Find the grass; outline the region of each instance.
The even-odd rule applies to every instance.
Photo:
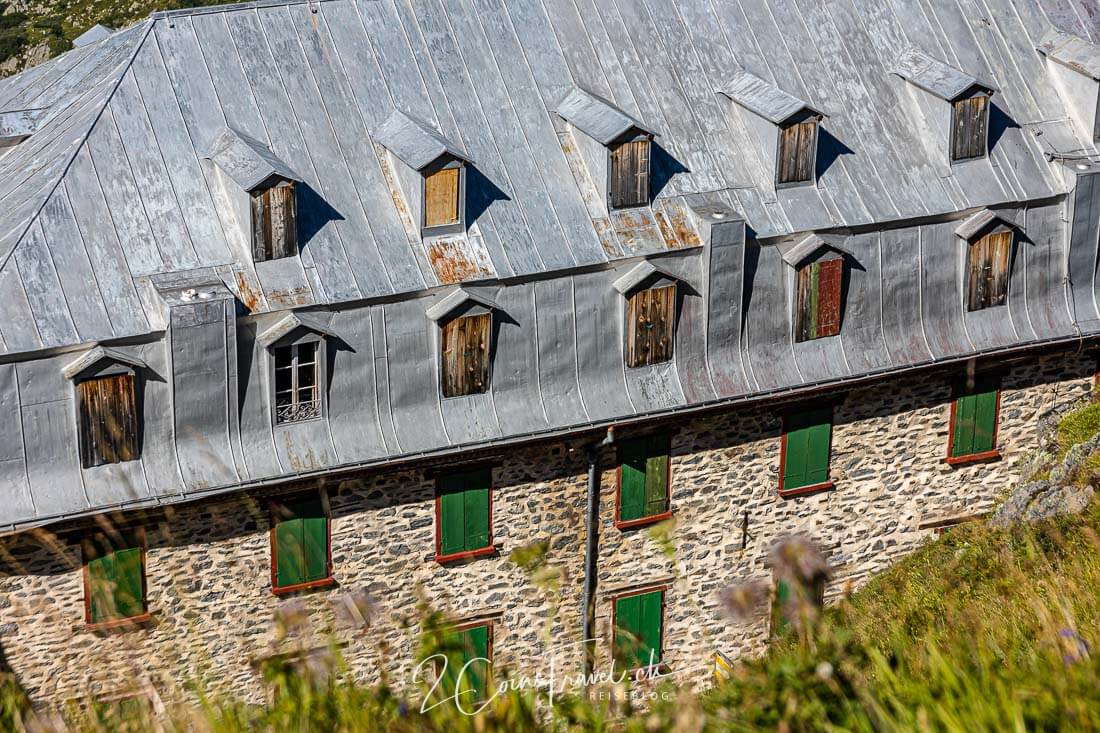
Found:
[[[796,620],[765,656],[738,664],[728,682],[704,694],[668,687],[648,711],[572,698],[557,700],[553,706],[531,692],[503,693],[480,716],[461,715],[448,703],[422,713],[418,707],[424,687],[398,692],[386,681],[374,688],[330,682],[279,662],[265,670],[274,702],[255,707],[236,700],[203,698],[170,709],[159,720],[164,730],[226,731],[333,730],[452,731],[456,732],[621,730],[630,731],[955,731],[1100,730],[1100,654],[1100,546],[1100,504],[1094,503],[1084,514],[1033,524],[996,529],[977,522],[953,528],[821,615],[808,605],[800,608]],[[150,711],[106,704],[72,715],[78,731],[146,730],[155,723]],[[448,637],[444,617],[424,608],[421,625],[424,656],[444,648]],[[15,727],[11,711],[21,707],[11,694],[0,698],[0,730]],[[548,577],[548,567],[535,561],[536,571]]]

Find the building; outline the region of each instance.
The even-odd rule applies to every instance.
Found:
[[[1088,394],[1094,378],[1100,218],[1100,22],[1089,0],[991,0],[981,6],[882,2],[566,0],[469,0],[463,3],[323,0],[252,3],[158,14],[121,32],[99,32],[66,54],[0,84],[0,404],[0,645],[21,681],[41,704],[170,689],[191,677],[262,699],[257,661],[280,650],[269,620],[292,609],[306,637],[334,624],[356,676],[404,678],[415,662],[413,618],[421,595],[467,628],[468,641],[498,662],[526,670],[560,656],[560,669],[579,669],[588,598],[599,645],[610,648],[613,625],[634,633],[686,682],[706,681],[716,653],[731,658],[760,649],[767,628],[724,618],[718,592],[735,581],[768,577],[767,548],[786,533],[810,534],[838,568],[827,595],[860,581],[947,524],[988,510],[1033,445],[1037,421]],[[539,541],[562,574],[557,593],[534,585],[508,556]],[[673,558],[645,528],[672,516]]]

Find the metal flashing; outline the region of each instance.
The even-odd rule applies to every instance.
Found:
[[[729,83],[719,92],[744,108],[776,125],[780,125],[801,112],[806,111],[823,118],[828,116],[807,102],[792,95],[774,85],[747,71],[741,71],[732,77]]]
[[[919,49],[911,48],[902,53],[895,62],[891,72],[923,90],[949,102],[955,101],[976,87],[992,94],[998,90],[991,84],[934,58]]]
[[[65,378],[71,380],[86,370],[104,361],[122,364],[137,369],[147,369],[146,363],[140,359],[119,350],[100,346],[96,346],[83,354],[63,367],[62,373]]]
[[[429,319],[438,323],[445,319],[452,312],[468,302],[473,302],[481,305],[491,310],[503,310],[499,304],[487,297],[460,286],[456,286],[448,291],[426,310],[426,314]]]
[[[257,342],[265,348],[269,348],[286,336],[300,328],[323,336],[336,337],[336,335],[317,315],[309,313],[290,313],[274,319],[268,319],[275,321],[258,333]]]
[[[606,99],[579,87],[574,87],[558,105],[555,111],[562,118],[582,132],[603,145],[608,145],[635,129],[640,133],[653,137],[657,136],[654,131]]]
[[[443,156],[447,155],[469,163],[474,162],[459,145],[449,140],[426,123],[398,110],[392,113],[377,129],[373,134],[374,140],[392,153],[412,169],[420,171]]]
[[[246,192],[251,192],[274,177],[292,181],[301,181],[301,178],[266,145],[232,128],[226,127],[216,138],[207,157],[211,160]]]
[[[1092,43],[1076,36],[1051,27],[1043,36],[1036,49],[1049,59],[1090,78],[1094,80],[1100,80],[1100,44]]]

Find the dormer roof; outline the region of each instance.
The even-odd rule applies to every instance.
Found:
[[[1009,228],[1016,228],[1015,222],[989,209],[983,209],[967,217],[955,230],[955,235],[964,240],[969,240],[982,231],[988,226],[998,221]]]
[[[664,278],[678,282],[683,282],[682,278],[663,267],[648,260],[644,260],[633,267],[613,282],[613,287],[621,294],[626,296],[646,286],[656,279]]]
[[[776,125],[781,125],[800,112],[807,111],[819,117],[826,117],[824,113],[811,106],[808,102],[792,95],[748,71],[741,71],[732,78],[726,88],[719,92],[744,108]]]
[[[850,252],[838,243],[841,238],[810,233],[803,238],[784,241],[776,245],[782,258],[789,266],[797,268],[821,249],[826,248],[843,255],[852,256]]]
[[[420,171],[444,155],[459,159],[469,163],[473,162],[459,145],[449,140],[426,123],[416,119],[400,111],[394,111],[373,134],[374,139],[412,169]]]
[[[144,369],[148,366],[140,359],[118,350],[101,346],[97,346],[83,353],[79,357],[65,365],[62,370],[63,376],[67,379],[74,379],[87,370],[104,362],[122,364],[134,369]]]
[[[100,42],[113,34],[115,30],[101,24],[96,24],[73,40],[73,47],[79,48]]]
[[[246,191],[250,193],[275,176],[292,182],[301,180],[291,168],[274,154],[268,146],[232,128],[225,128],[214,141],[208,156],[220,169]]]
[[[1051,60],[1095,80],[1100,80],[1100,44],[1095,44],[1068,33],[1051,27],[1044,35],[1036,49]]]
[[[496,302],[484,295],[460,286],[455,286],[448,291],[426,310],[426,314],[429,319],[437,323],[441,322],[457,309],[469,303],[475,303],[491,310],[502,310]]]
[[[908,49],[899,56],[892,70],[894,74],[908,81],[919,88],[949,102],[953,102],[977,87],[990,94],[996,91],[995,87],[961,70],[935,59],[919,49]]]
[[[257,340],[264,348],[269,348],[284,338],[297,330],[302,329],[324,336],[336,337],[336,335],[317,315],[309,313],[291,313],[281,316],[277,316],[271,321],[269,326],[258,333]]]
[[[652,137],[657,137],[655,133],[639,121],[606,99],[578,87],[574,87],[558,106],[556,111],[559,116],[596,141],[606,146],[634,130]]]
[[[29,109],[0,111],[0,145],[18,142],[35,133],[45,120],[49,112],[49,108]]]

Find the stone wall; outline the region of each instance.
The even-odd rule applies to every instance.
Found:
[[[0,539],[0,645],[33,699],[44,704],[95,695],[115,695],[151,685],[163,696],[176,696],[190,680],[258,702],[265,694],[256,663],[274,652],[319,647],[335,635],[356,680],[406,683],[415,662],[417,623],[423,602],[459,620],[493,620],[495,664],[546,675],[552,663],[558,675],[581,671],[580,625],[587,467],[581,442],[577,441],[522,447],[494,457],[494,556],[442,567],[434,561],[434,481],[421,466],[327,482],[332,512],[332,551],[337,587],[281,599],[271,594],[267,496],[237,496],[165,508],[159,516],[146,517],[148,598],[153,620],[144,627],[91,632],[84,627],[79,547],[81,528],[53,528]],[[735,623],[723,615],[718,593],[731,584],[770,577],[766,555],[777,538],[792,534],[808,535],[825,551],[836,571],[826,595],[835,598],[931,536],[928,523],[986,512],[1014,479],[1013,464],[1034,450],[1040,420],[1077,402],[1093,387],[1094,357],[1071,353],[1033,359],[1004,373],[998,444],[1001,460],[952,468],[946,462],[952,374],[931,373],[890,380],[837,395],[831,466],[835,489],[786,500],[776,496],[782,411],[797,405],[735,408],[652,426],[620,429],[620,436],[656,428],[672,434],[672,554],[666,554],[650,528],[619,530],[614,525],[616,479],[613,448],[603,453],[597,632],[603,654],[609,649],[611,597],[624,590],[667,583],[664,658],[678,678],[697,683],[709,680],[715,651],[734,657],[760,651],[766,636],[765,623]],[[549,542],[549,560],[560,572],[558,589],[539,587],[508,560],[511,551],[538,541]],[[354,602],[370,623],[365,629],[339,610]],[[289,637],[272,623],[278,613]]]

